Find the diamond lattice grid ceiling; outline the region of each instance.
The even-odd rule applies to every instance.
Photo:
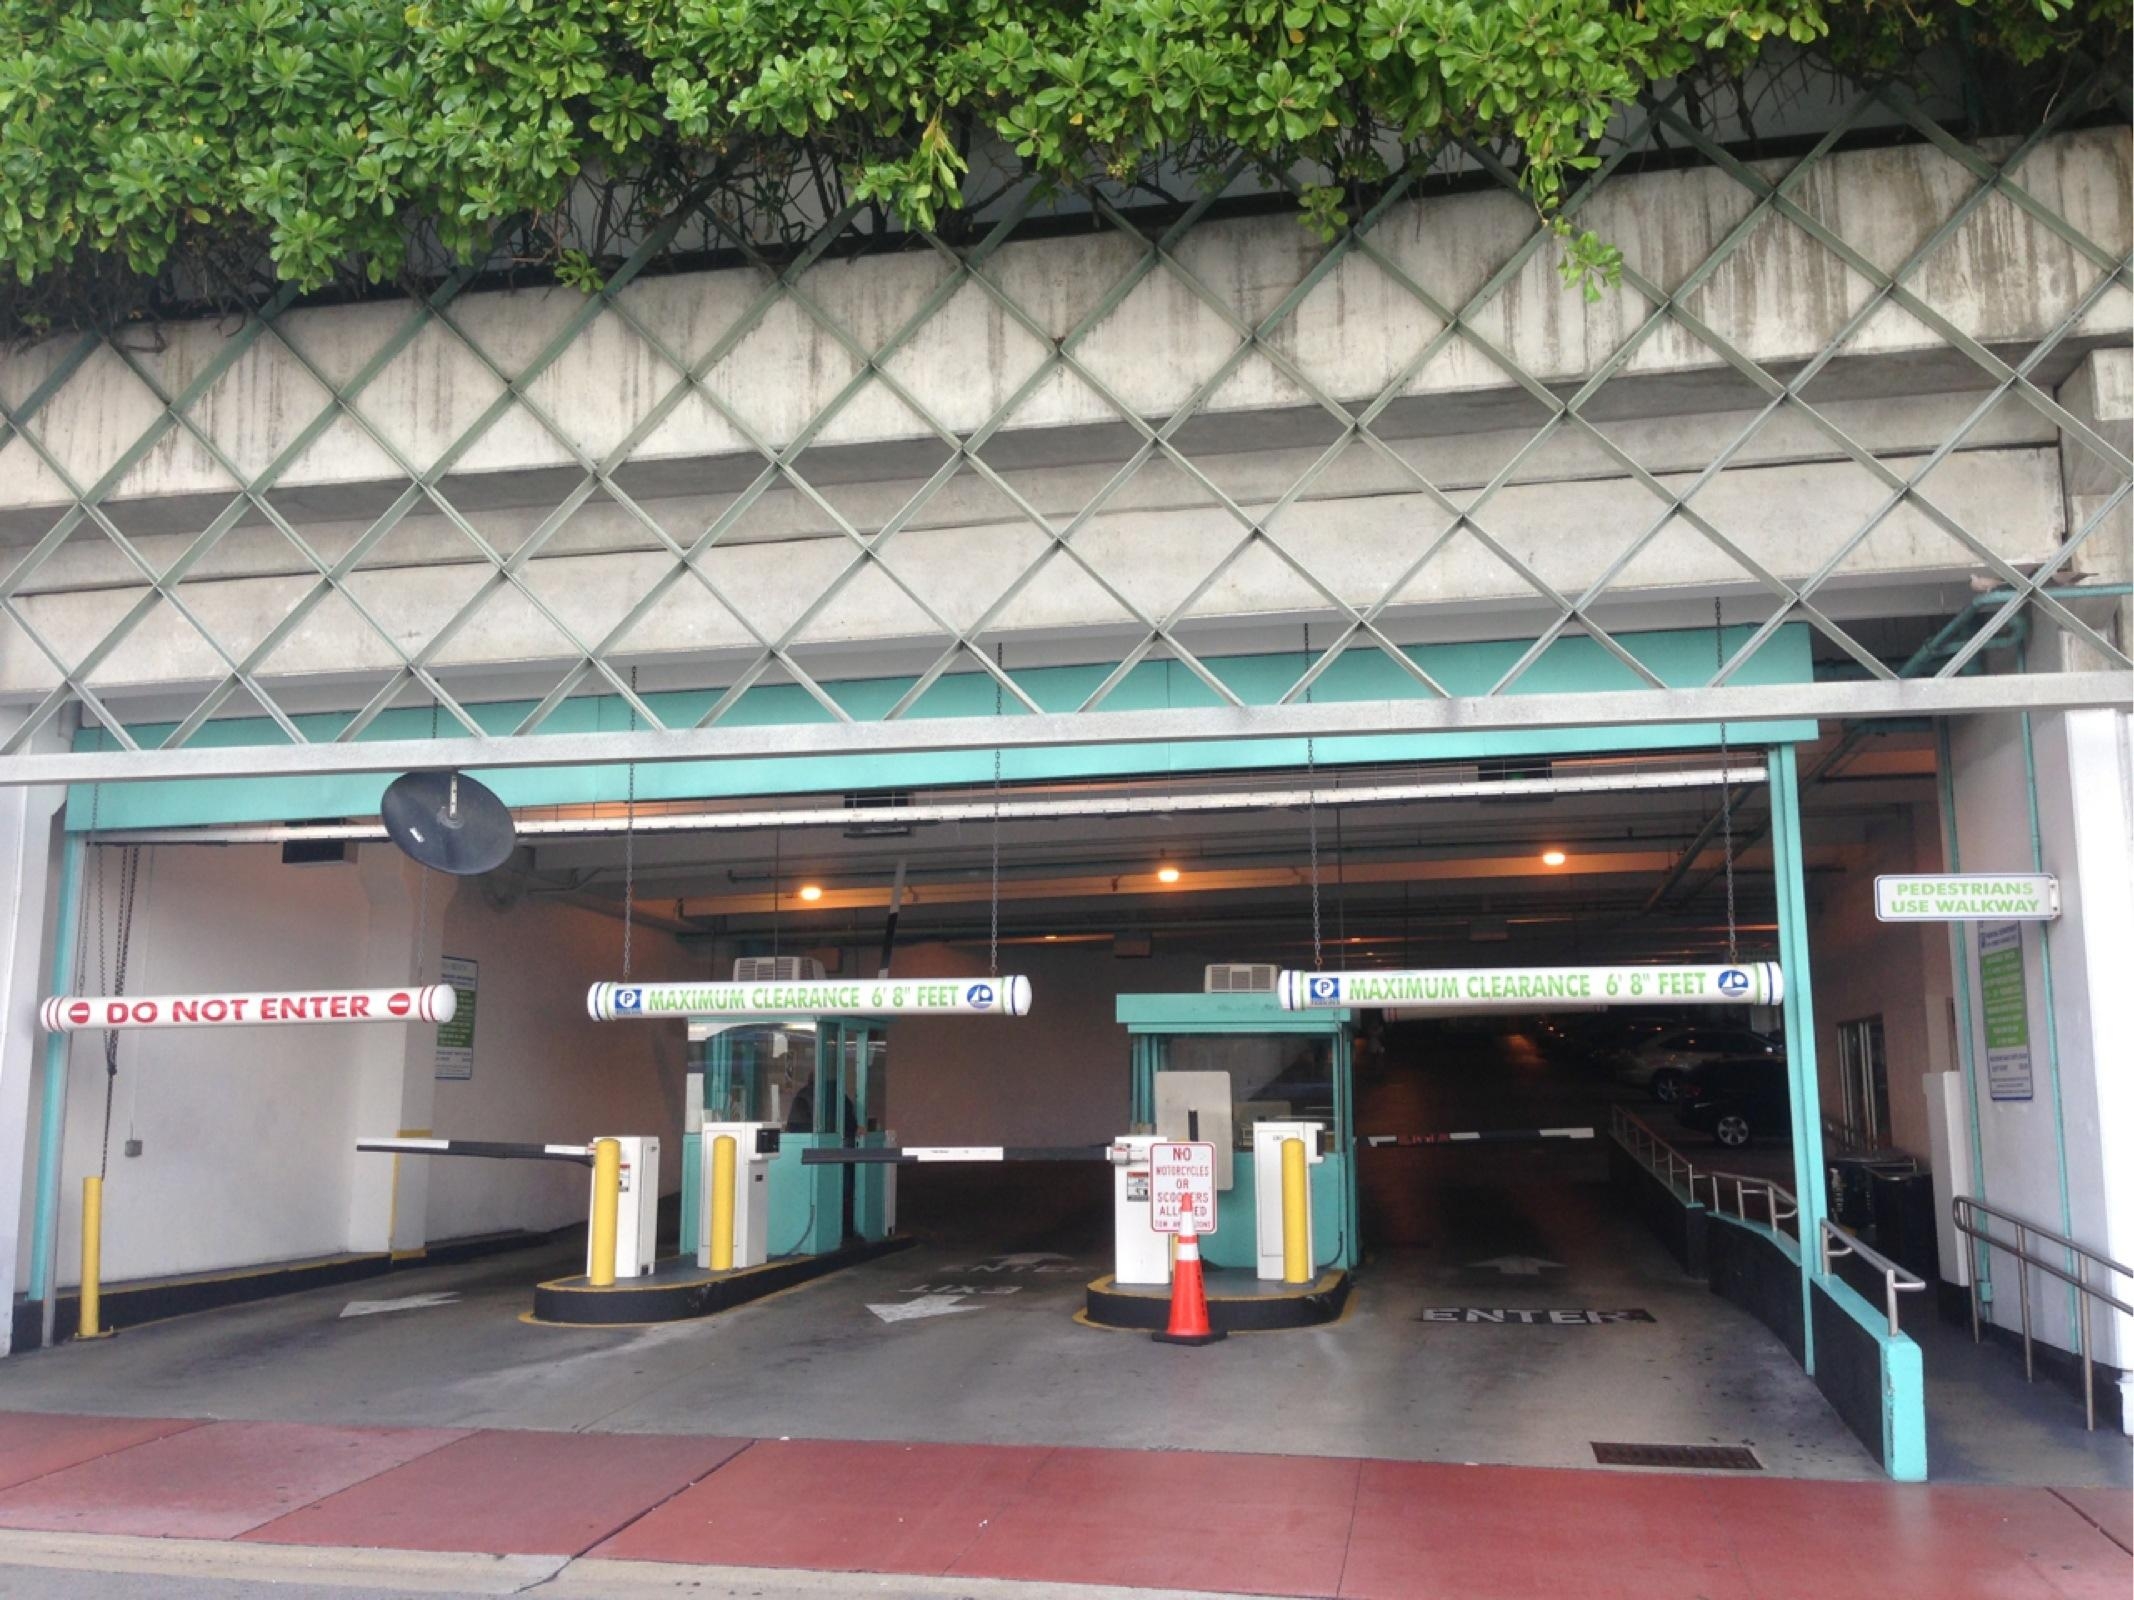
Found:
[[[2074,591],[2127,579],[2130,274],[2126,127],[2070,128],[2071,106],[2021,140],[1968,145],[1896,94],[1858,97],[1803,150],[1749,161],[1662,97],[1634,110],[1564,212],[1623,248],[1622,282],[1591,301],[1561,280],[1554,239],[1492,151],[1450,145],[1415,163],[1327,244],[1286,216],[1224,209],[1218,184],[1160,215],[1085,194],[1069,231],[1032,186],[995,205],[969,240],[881,236],[857,206],[772,253],[713,211],[671,218],[597,292],[479,290],[466,270],[405,301],[305,308],[284,291],[239,324],[172,324],[156,339],[68,337],[13,354],[0,371],[0,696],[21,711],[3,747],[25,774],[57,770],[47,730],[101,724],[111,777],[170,761],[217,718],[265,719],[258,735],[323,771],[422,712],[431,734],[499,743],[559,729],[562,707],[600,697],[599,725],[642,755],[707,749],[683,737],[781,720],[859,729],[993,709],[1012,720],[1148,709],[1147,672],[1163,666],[1162,707],[1208,710],[1213,731],[1310,731],[1360,696],[1448,705],[1483,724],[1564,641],[1584,641],[1592,687],[1661,700],[1757,682],[1750,665],[1790,625],[1891,705],[1974,680],[1982,653],[2026,630],[2028,676],[2089,687],[2126,672],[2124,613]],[[1663,674],[1633,642],[1652,626],[1711,626],[1723,619],[1707,669]],[[685,226],[726,252],[719,270],[647,274]],[[1920,635],[1984,594],[1935,650],[1891,655],[1892,615]],[[1454,675],[1421,645],[1461,637],[1498,642]]]

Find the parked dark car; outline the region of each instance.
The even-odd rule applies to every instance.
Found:
[[[1753,1056],[1712,1061],[1685,1071],[1679,1082],[1675,1116],[1681,1126],[1708,1134],[1722,1146],[1737,1150],[1760,1138],[1790,1143],[1792,1131],[1787,1065],[1785,1057]]]
[[[1676,1030],[1686,1025],[1680,1017],[1637,1012],[1571,1013],[1543,1017],[1535,1026],[1538,1046],[1551,1057],[1611,1071],[1636,1047],[1661,1034]]]

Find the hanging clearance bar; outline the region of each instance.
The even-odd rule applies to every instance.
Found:
[[[1287,1011],[1345,1007],[1454,1012],[1519,1004],[1538,1010],[1625,1005],[1773,1005],[1783,1000],[1783,979],[1778,963],[1754,962],[1719,966],[1624,966],[1443,969],[1329,973],[1282,971],[1277,980],[1278,1004]]]
[[[845,981],[825,980],[807,981],[639,984],[603,982],[591,986],[587,1009],[594,1020],[609,1021],[711,1016],[755,1020],[807,1016],[855,1016],[956,1015],[1021,1017],[1029,1011],[1032,990],[1028,977],[1009,975],[999,977]]]
[[[335,989],[261,993],[131,997],[52,996],[42,1003],[39,1022],[49,1032],[100,1031],[131,1029],[363,1022],[450,1022],[456,1014],[457,991],[443,984],[392,989]]]

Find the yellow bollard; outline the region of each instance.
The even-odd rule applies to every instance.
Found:
[[[1312,1280],[1308,1207],[1309,1197],[1305,1146],[1302,1139],[1283,1140],[1281,1150],[1284,1283],[1303,1284]]]
[[[721,1135],[714,1140],[711,1173],[710,1268],[715,1271],[725,1271],[733,1268],[734,1244],[736,1158],[736,1141],[731,1135]]]
[[[100,1261],[102,1177],[90,1176],[83,1179],[81,1247],[81,1266],[77,1338],[88,1339],[104,1337],[100,1323]]]
[[[590,1226],[591,1231],[589,1284],[594,1287],[611,1287],[616,1281],[617,1234],[621,1177],[621,1145],[617,1139],[605,1138],[594,1142],[594,1179]]]

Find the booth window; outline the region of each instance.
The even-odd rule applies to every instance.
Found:
[[[1253,1125],[1259,1121],[1314,1120],[1332,1126],[1336,1112],[1331,1039],[1325,1036],[1288,1034],[1179,1035],[1166,1039],[1165,1070],[1229,1073],[1231,1089],[1233,1145],[1240,1150],[1251,1148]]]

